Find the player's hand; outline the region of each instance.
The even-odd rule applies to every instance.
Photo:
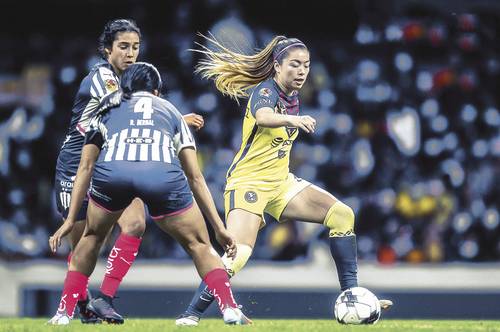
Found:
[[[190,113],[183,116],[184,119],[188,125],[189,126],[195,129],[196,131],[200,129],[204,126],[204,119],[201,115],[194,113]]]
[[[313,117],[306,115],[302,116],[298,116],[294,117],[294,126],[299,128],[303,130],[307,133],[312,133],[315,131],[316,121]]]
[[[56,232],[50,237],[49,238],[49,245],[52,252],[54,253],[58,250],[57,249],[61,244],[61,242],[62,238],[71,232],[73,228],[75,223],[68,220],[67,219]]]
[[[224,229],[216,233],[216,238],[218,242],[222,247],[225,251],[227,255],[227,257],[232,258],[234,259],[236,255],[237,251],[236,242],[232,236],[228,231]]]

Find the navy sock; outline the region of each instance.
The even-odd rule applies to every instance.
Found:
[[[342,291],[352,287],[357,287],[357,252],[356,235],[351,236],[337,237],[330,237],[330,247],[331,253],[336,265],[339,280]]]
[[[206,310],[214,300],[214,296],[210,293],[205,282],[202,281],[199,286],[192,299],[186,311],[187,314],[194,315],[199,317],[203,315]]]

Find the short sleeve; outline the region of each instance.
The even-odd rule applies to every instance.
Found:
[[[106,95],[117,90],[119,86],[116,76],[110,69],[103,66],[100,66],[95,72],[92,76],[91,83],[91,89],[90,87],[91,96],[99,100]]]
[[[104,137],[105,133],[103,133],[103,126],[104,126],[101,121],[101,116],[97,116],[92,119],[88,128],[85,134],[85,138],[84,145],[91,144],[96,145],[101,150],[105,142]]]
[[[278,95],[275,90],[265,85],[261,85],[256,88],[252,94],[250,102],[250,111],[255,118],[257,110],[261,108],[268,107],[274,109],[278,99]]]
[[[184,119],[180,115],[179,120],[178,130],[175,134],[173,139],[174,145],[177,155],[178,155],[181,150],[187,147],[191,147],[196,149],[194,138],[187,124]]]

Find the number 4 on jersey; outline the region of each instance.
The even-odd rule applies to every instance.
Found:
[[[146,120],[151,119],[151,116],[153,112],[152,103],[152,98],[148,97],[141,97],[136,103],[134,107],[134,113],[143,113],[143,119]]]

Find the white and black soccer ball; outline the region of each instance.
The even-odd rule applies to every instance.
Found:
[[[381,313],[381,309],[379,301],[375,295],[367,289],[362,287],[353,287],[342,292],[338,297],[335,303],[334,312],[337,321],[342,324],[374,324],[379,320]]]

